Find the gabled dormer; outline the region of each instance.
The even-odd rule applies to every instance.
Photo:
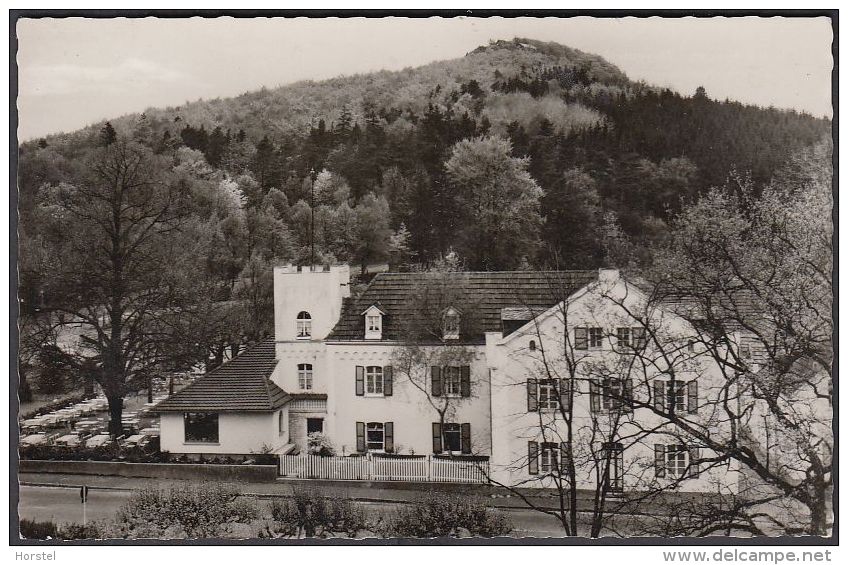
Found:
[[[364,334],[366,340],[378,340],[382,339],[383,319],[386,313],[379,305],[378,303],[374,303],[361,313],[363,320],[365,330]]]
[[[445,309],[443,313],[442,324],[442,335],[444,340],[454,340],[459,339],[460,333],[460,323],[461,311],[452,306]]]

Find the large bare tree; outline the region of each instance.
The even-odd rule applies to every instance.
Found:
[[[45,204],[51,214],[50,246],[56,265],[46,290],[52,310],[63,317],[64,322],[82,326],[81,345],[96,366],[95,377],[106,395],[109,403],[111,434],[120,434],[123,399],[134,381],[145,378],[162,364],[175,313],[186,294],[180,282],[187,279],[178,274],[186,263],[191,264],[193,247],[179,230],[184,213],[184,196],[166,176],[167,164],[148,149],[131,141],[119,140],[105,147],[94,150],[73,182],[56,187]]]

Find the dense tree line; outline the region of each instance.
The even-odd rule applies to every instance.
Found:
[[[830,122],[798,113],[712,100],[701,89],[691,97],[634,83],[602,59],[555,45],[515,39],[476,50],[464,58],[397,73],[379,73],[248,94],[228,101],[209,101],[117,119],[88,129],[22,144],[19,165],[20,294],[25,315],[68,307],[70,298],[55,275],[57,268],[97,242],[66,239],[61,210],[92,189],[92,176],[102,155],[130,146],[174,204],[180,203],[180,237],[186,237],[180,266],[172,275],[172,293],[155,308],[176,306],[193,321],[174,324],[192,351],[182,354],[219,363],[226,354],[271,332],[271,265],[284,262],[308,263],[315,262],[342,261],[361,266],[387,262],[399,270],[413,263],[428,264],[453,251],[469,269],[513,269],[524,267],[594,268],[603,264],[647,265],[654,248],[668,236],[670,219],[711,187],[721,185],[735,170],[750,177],[755,196],[793,153],[829,135]],[[314,108],[305,127],[293,128],[304,117],[298,108]],[[76,252],[63,253],[58,246],[75,242]]]

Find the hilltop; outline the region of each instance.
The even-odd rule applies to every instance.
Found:
[[[830,136],[830,122],[799,113],[710,99],[708,92],[679,93],[632,81],[617,67],[601,57],[555,43],[519,38],[492,42],[455,59],[397,71],[383,71],[294,84],[173,107],[148,109],[144,114],[123,116],[104,124],[23,144],[21,159],[21,214],[25,217],[43,186],[74,181],[74,167],[107,139],[129,137],[165,157],[188,187],[212,181],[249,209],[272,206],[294,241],[286,253],[300,254],[308,242],[292,222],[307,217],[310,185],[319,171],[324,196],[315,205],[324,205],[338,227],[323,234],[322,256],[347,260],[356,239],[346,209],[355,209],[368,194],[384,200],[390,231],[403,230],[412,255],[425,263],[451,249],[462,214],[444,167],[458,141],[487,135],[505,139],[540,188],[540,241],[522,254],[524,260],[547,265],[556,258],[574,268],[594,267],[603,262],[610,233],[632,239],[637,262],[648,260],[653,242],[662,239],[669,218],[711,186],[722,185],[732,175],[749,176],[755,186],[764,186],[791,155]]]

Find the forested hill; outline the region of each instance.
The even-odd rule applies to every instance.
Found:
[[[426,263],[453,248],[470,269],[510,269],[525,265],[591,268],[610,260],[605,246],[611,239],[630,237],[635,260],[647,260],[651,244],[663,236],[669,216],[709,187],[722,184],[735,171],[762,186],[793,153],[829,137],[831,122],[798,113],[711,99],[708,92],[678,93],[631,81],[616,67],[602,58],[553,43],[518,38],[481,47],[460,58],[395,72],[383,71],[262,90],[227,99],[205,100],[111,120],[85,129],[23,144],[20,163],[21,229],[38,232],[37,207],[45,202],[45,188],[82,182],[90,155],[124,137],[148,147],[192,201],[220,245],[209,248],[208,266],[232,288],[251,258],[269,262],[309,260],[310,185],[315,184],[316,244],[319,259],[352,262]],[[498,205],[482,211],[473,187],[482,177],[500,185],[503,193],[488,199]]]

